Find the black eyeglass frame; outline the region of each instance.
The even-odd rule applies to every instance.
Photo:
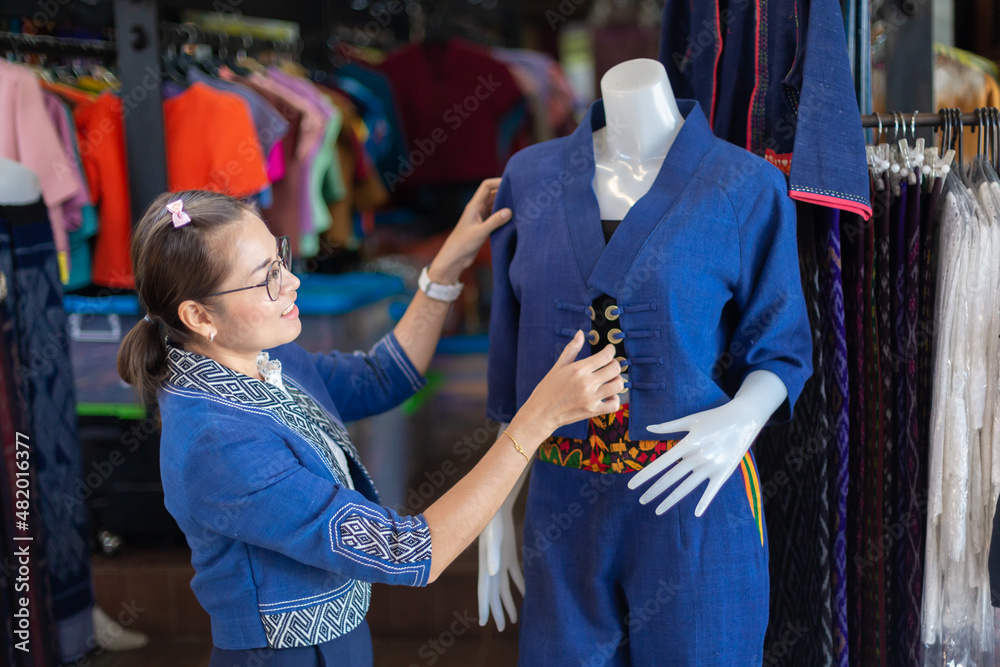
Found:
[[[291,272],[290,266],[291,256],[289,236],[285,236],[277,237],[277,250],[281,258],[277,259],[268,266],[267,277],[264,282],[254,285],[209,294],[208,296],[218,296],[257,288],[264,287],[270,301],[274,302],[277,301],[281,291],[281,275],[280,266]],[[280,265],[277,281],[278,285],[277,293],[273,298],[267,287],[271,279],[271,275],[275,265]]]

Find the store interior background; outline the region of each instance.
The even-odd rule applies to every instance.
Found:
[[[114,41],[116,23],[128,10],[156,16],[157,23],[182,24],[201,12],[219,12],[282,22],[261,29],[291,36],[289,52],[308,69],[333,73],[361,48],[368,58],[420,41],[463,39],[489,47],[529,49],[550,55],[573,90],[572,119],[559,127],[525,129],[527,143],[568,132],[598,92],[600,76],[614,64],[638,57],[657,58],[662,3],[655,0],[456,0],[438,2],[361,0],[273,2],[261,0],[117,0],[5,0],[0,7],[0,30],[11,30],[27,17],[43,18],[37,31]],[[98,651],[88,664],[103,666],[207,665],[211,642],[209,620],[188,586],[193,572],[184,538],[163,506],[158,469],[157,433],[115,375],[115,326],[126,332],[139,316],[124,314],[117,317],[84,317],[84,333],[70,344],[80,419],[86,493],[94,550],[92,565],[97,604],[116,617],[125,609],[128,628],[147,634],[150,640],[144,649],[119,653]],[[495,437],[496,424],[486,416],[486,353],[490,282],[488,258],[484,254],[466,276],[466,292],[453,311],[425,390],[398,410],[348,426],[386,504],[406,512],[421,512],[466,472]],[[477,181],[430,188],[420,196],[399,202],[394,196],[374,215],[374,224],[357,222],[349,232],[314,259],[297,258],[296,269],[324,275],[377,271],[384,279],[340,286],[353,301],[335,315],[303,315],[302,344],[310,350],[367,348],[390,328],[414,290],[419,269],[431,259]],[[871,48],[873,108],[861,112],[907,109],[929,111],[945,106],[974,107],[962,95],[982,88],[953,78],[953,56],[934,45],[964,49],[991,61],[1000,60],[1000,8],[991,0],[955,3],[939,0],[896,2],[871,2],[873,23]],[[368,619],[373,633],[376,665],[515,665],[517,624],[500,633],[492,621],[483,629],[478,624],[477,580],[478,554],[474,543],[432,587],[421,589],[375,585]],[[132,198],[149,200],[164,187],[154,165],[150,173],[132,173]],[[129,293],[85,286],[68,292],[68,297],[98,298]],[[491,149],[472,144],[467,151]],[[892,17],[906,16],[897,26]]]

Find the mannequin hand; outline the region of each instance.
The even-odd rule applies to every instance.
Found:
[[[518,621],[517,607],[512,596],[510,584],[512,580],[523,597],[525,590],[524,578],[518,559],[513,516],[513,507],[527,473],[527,468],[507,498],[479,537],[479,565],[478,584],[479,624],[484,627],[488,622],[491,611],[499,631],[504,631],[506,623],[508,615],[512,624]]]
[[[787,395],[787,390],[779,378],[768,371],[755,371],[748,376],[734,399],[721,406],[668,422],[650,426],[647,430],[657,434],[687,432],[686,436],[672,448],[635,475],[628,483],[629,489],[635,489],[656,477],[660,478],[640,497],[640,503],[645,505],[674,486],[678,485],[655,510],[658,515],[663,514],[693,490],[707,480],[708,485],[695,510],[695,515],[700,517],[723,485],[734,471],[763,426]]]
[[[454,284],[458,282],[461,272],[470,266],[483,244],[492,232],[510,220],[512,214],[510,208],[504,208],[490,215],[501,178],[491,178],[483,181],[465,208],[459,220],[428,269],[428,275],[432,281],[444,284]]]

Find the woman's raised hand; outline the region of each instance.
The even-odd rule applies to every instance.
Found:
[[[620,393],[624,388],[624,380],[621,376],[622,366],[614,357],[614,346],[609,344],[601,351],[579,361],[574,361],[585,341],[582,331],[578,331],[563,351],[553,367],[535,388],[531,395],[512,420],[511,424],[520,433],[528,432],[543,441],[558,427],[603,414],[613,413],[620,408]]]
[[[483,244],[492,232],[511,219],[511,209],[505,208],[490,214],[501,178],[491,178],[483,181],[465,208],[459,220],[428,269],[428,275],[432,281],[447,284],[457,283],[462,271],[470,266]]]

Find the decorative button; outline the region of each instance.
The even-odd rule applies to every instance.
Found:
[[[617,305],[612,304],[605,309],[605,316],[608,321],[612,321],[617,320],[620,315],[620,311]]]
[[[6,275],[0,270],[0,302],[6,299],[8,291]]]
[[[588,342],[592,345],[597,345],[599,341],[599,333],[595,330],[590,330],[588,334]]]
[[[596,319],[596,314],[592,305],[588,305],[586,311],[589,317],[592,321]]]
[[[624,337],[620,329],[612,328],[608,333],[608,339],[611,343],[616,344],[620,343]]]

